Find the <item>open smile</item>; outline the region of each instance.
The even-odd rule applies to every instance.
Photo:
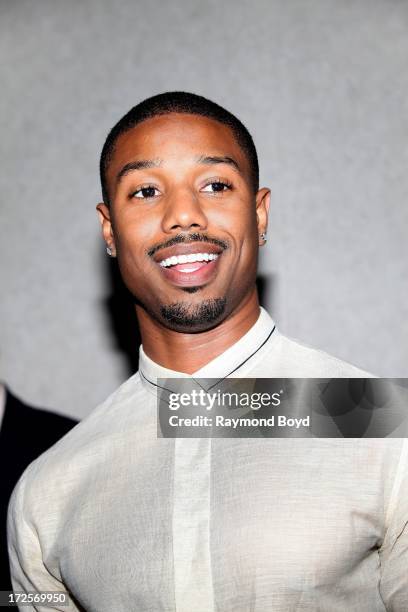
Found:
[[[181,272],[188,273],[193,272],[201,267],[203,262],[207,263],[208,261],[212,261],[218,258],[219,254],[207,253],[193,253],[186,255],[181,255],[169,257],[159,262],[162,267],[170,267],[178,269]]]
[[[215,275],[217,271],[221,253],[221,249],[212,245],[206,245],[200,248],[197,244],[179,245],[171,249],[172,253],[167,252],[163,252],[160,256],[155,258],[165,278],[174,284],[180,286],[200,286],[208,283]]]

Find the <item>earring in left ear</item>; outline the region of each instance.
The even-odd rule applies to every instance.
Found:
[[[112,250],[111,247],[107,246],[106,249],[107,254],[111,257],[115,257],[115,255],[114,255]]]
[[[266,233],[261,233],[259,237],[260,237],[260,239],[264,241],[266,244],[267,240],[267,236]]]

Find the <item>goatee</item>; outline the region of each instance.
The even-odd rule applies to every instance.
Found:
[[[197,328],[208,327],[208,325],[216,322],[224,313],[226,306],[226,298],[214,298],[202,301],[200,304],[195,305],[187,304],[183,302],[179,302],[168,305],[161,306],[161,314],[163,318],[174,327],[185,328]]]

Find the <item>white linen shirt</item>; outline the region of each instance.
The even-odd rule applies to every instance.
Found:
[[[338,612],[408,611],[408,497],[407,444],[402,439],[243,439],[165,439],[157,437],[156,388],[148,380],[186,375],[160,367],[140,351],[140,369],[107,400],[27,469],[13,493],[9,511],[9,545],[14,589],[28,591],[67,591],[72,598],[69,607],[54,606],[53,610],[85,610],[89,612]],[[193,375],[204,378],[222,378],[234,370],[233,377],[367,377],[366,373],[321,352],[303,346],[274,331],[274,323],[263,309],[251,330],[224,353]],[[51,610],[40,606],[24,610]]]

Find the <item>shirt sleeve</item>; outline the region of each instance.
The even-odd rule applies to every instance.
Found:
[[[37,531],[30,517],[31,509],[27,499],[26,490],[27,482],[24,474],[13,491],[8,510],[8,545],[12,585],[14,591],[32,592],[36,593],[47,592],[61,592],[67,594],[69,605],[53,604],[53,607],[38,604],[26,605],[22,608],[18,607],[25,612],[33,611],[42,612],[69,612],[78,610],[70,598],[63,584],[48,571],[44,564],[42,556],[41,545]]]
[[[380,582],[380,592],[387,612],[406,612],[408,608],[408,440],[403,440],[401,455],[399,461],[386,517],[386,531],[383,544],[379,552],[381,577]]]

